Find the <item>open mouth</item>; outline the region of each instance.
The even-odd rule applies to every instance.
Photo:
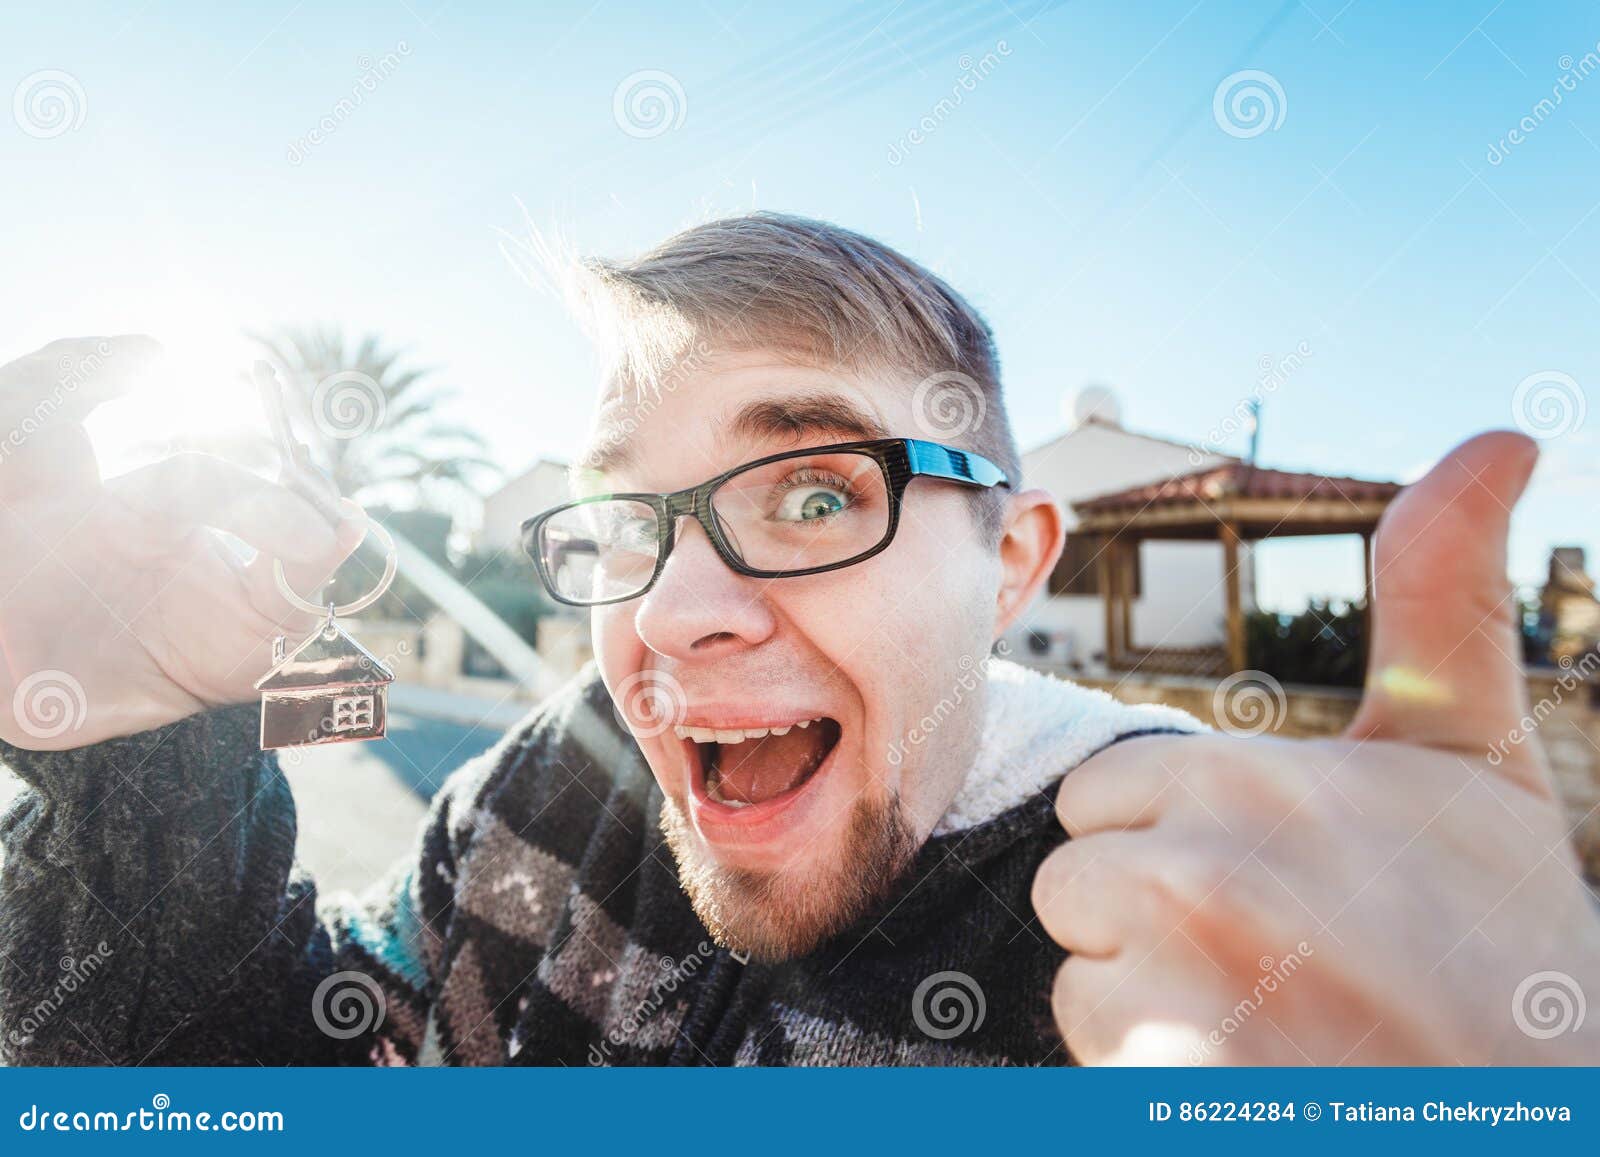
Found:
[[[735,809],[771,802],[800,790],[815,776],[839,742],[842,732],[839,723],[831,717],[823,716],[774,726],[727,729],[716,729],[680,725],[674,728],[679,738],[689,742],[697,755],[701,790],[709,800]]]

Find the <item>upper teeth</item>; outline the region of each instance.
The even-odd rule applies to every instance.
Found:
[[[794,725],[804,729],[814,722],[821,721],[822,716],[779,727],[739,729],[715,729],[675,725],[674,730],[678,738],[700,743],[734,744],[749,739],[758,739],[770,735],[781,736],[787,734]]]

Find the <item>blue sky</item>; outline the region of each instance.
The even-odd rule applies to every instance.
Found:
[[[154,2],[37,5],[0,16],[0,97],[44,71],[68,73],[75,129],[25,132],[26,111],[0,118],[0,300],[7,357],[67,333],[148,329],[170,344],[187,411],[250,411],[254,401],[232,378],[248,354],[241,330],[325,318],[405,344],[461,391],[460,416],[482,426],[508,469],[571,450],[584,431],[595,377],[588,351],[555,302],[525,286],[500,252],[501,232],[521,230],[524,212],[588,249],[621,256],[709,215],[761,206],[827,217],[880,237],[944,273],[990,317],[1001,343],[1014,423],[1025,446],[1059,431],[1062,399],[1089,381],[1116,388],[1129,426],[1186,441],[1204,439],[1254,388],[1263,362],[1310,350],[1266,400],[1261,460],[1279,466],[1408,479],[1466,433],[1511,423],[1519,383],[1551,372],[1567,403],[1513,537],[1513,577],[1537,582],[1553,543],[1583,544],[1600,570],[1600,74],[1580,75],[1600,54],[1600,8],[1578,3],[1302,3],[818,3],[796,11],[730,0],[661,5],[435,5],[434,0],[229,6]],[[1351,587],[1357,568],[1346,543],[1277,547],[1262,559],[1262,597],[1272,604]],[[1283,94],[1271,130],[1226,132],[1212,105],[1223,79],[1244,69],[1267,73]],[[618,85],[639,72],[666,73],[677,122],[655,136],[630,135],[613,112]]]

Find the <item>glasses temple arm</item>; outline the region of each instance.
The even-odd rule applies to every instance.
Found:
[[[1012,485],[1004,472],[992,462],[978,454],[953,448],[937,443],[913,439],[905,440],[911,473],[983,487],[1003,486],[1008,488]]]

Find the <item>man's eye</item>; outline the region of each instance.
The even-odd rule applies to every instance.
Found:
[[[848,495],[834,489],[811,486],[802,486],[785,494],[779,502],[775,516],[778,520],[801,522],[825,519],[842,511],[849,505]]]

